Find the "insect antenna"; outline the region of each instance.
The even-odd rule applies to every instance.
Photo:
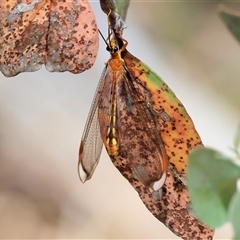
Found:
[[[104,37],[100,30],[98,28],[98,31],[100,35],[106,44],[108,47],[109,45],[107,41]],[[110,37],[106,38],[109,39],[109,38]]]
[[[107,45],[106,50],[110,52],[110,50],[111,52],[114,48],[111,43],[110,37],[113,33],[109,27],[108,30],[108,37],[106,40],[100,30],[98,28],[99,33],[106,44]]]

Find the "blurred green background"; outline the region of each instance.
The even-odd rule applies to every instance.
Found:
[[[178,239],[147,210],[134,190],[115,168],[104,149],[98,166],[93,177],[89,182],[82,184],[78,178],[77,169],[78,148],[87,116],[98,81],[105,63],[109,57],[104,42],[100,39],[100,48],[97,60],[93,68],[84,73],[77,75],[66,73],[48,73],[44,67],[36,73],[23,73],[9,80],[0,74],[0,239],[19,238],[76,238],[80,239],[99,238],[106,239],[115,238]],[[147,64],[165,80],[187,109],[205,145],[216,148],[226,153],[230,153],[230,146],[240,118],[240,66],[240,46],[223,24],[217,14],[218,7],[220,2],[226,6],[240,11],[240,3],[235,2],[209,1],[131,1],[126,21],[128,27],[124,32],[124,36],[129,42],[128,50]],[[99,28],[107,37],[107,20],[97,1],[90,1],[96,15]],[[229,239],[233,236],[230,226],[226,225],[216,231],[215,239]]]

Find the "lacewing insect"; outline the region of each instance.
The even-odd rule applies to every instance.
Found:
[[[133,80],[121,57],[122,52],[126,50],[127,43],[126,40],[120,50],[113,38],[108,44],[107,50],[111,53],[111,58],[107,63],[102,75],[92,107],[80,147],[79,163],[80,177],[83,182],[87,180],[91,177],[99,159],[103,142],[109,155],[114,161],[124,155],[127,160],[132,173],[134,176],[153,191],[159,190],[165,181],[167,172],[167,167],[168,163],[164,146],[160,134],[160,126],[156,115],[152,108],[149,95],[142,83]],[[94,148],[91,152],[90,148]]]
[[[190,201],[185,182],[186,165],[189,151],[195,147],[202,144],[199,136],[195,129],[192,121],[182,104],[163,80],[146,65],[127,51],[127,41],[115,35],[113,30],[110,30],[112,38],[108,37],[107,41],[107,49],[110,53],[111,57],[106,64],[94,97],[81,142],[79,153],[79,175],[82,183],[91,178],[99,160],[103,143],[113,163],[135,189],[146,206],[153,215],[163,223],[174,233],[183,239],[212,239],[213,230],[205,226],[194,217],[190,208]]]
[[[14,76],[22,72],[30,72],[38,70],[44,63],[48,71],[57,72],[69,71],[73,73],[80,73],[91,67],[95,61],[98,49],[98,32],[94,14],[87,0],[72,1],[56,0],[26,0],[22,1],[12,0],[0,0],[0,70],[5,76],[10,77]]]

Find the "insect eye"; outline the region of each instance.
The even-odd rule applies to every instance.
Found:
[[[115,53],[119,50],[118,46],[115,46],[113,50],[114,54]]]
[[[107,51],[110,51],[110,47],[108,45],[106,48]]]

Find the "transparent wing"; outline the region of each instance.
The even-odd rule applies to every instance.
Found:
[[[153,111],[149,93],[146,88],[133,77],[126,67],[125,70],[125,74],[123,74],[122,78],[118,83],[117,90],[117,106],[119,126],[118,130],[119,130],[120,145],[121,151],[117,157],[121,162],[121,159],[126,158],[130,165],[133,177],[139,180],[154,191],[156,191],[161,188],[165,181],[167,173],[168,162],[165,150],[164,144],[161,138],[160,127],[155,112]],[[127,153],[126,157],[123,156]]]
[[[116,104],[117,112],[116,116],[117,126],[114,128],[116,141],[118,142],[118,153],[109,155],[113,163],[119,170],[122,174],[127,168],[127,174],[132,175],[128,177],[126,174],[123,174],[128,180],[133,176],[154,191],[159,189],[163,185],[165,181],[168,163],[163,143],[161,140],[160,127],[156,117],[151,109],[151,104],[144,87],[138,82],[135,79],[123,65],[119,69],[115,70],[109,68],[105,78],[105,82],[102,89],[102,93],[99,106],[99,119],[100,129],[103,139],[107,132],[107,128],[109,125],[109,116],[113,117],[115,115],[111,111],[111,106],[110,101],[112,94],[116,94]],[[116,81],[115,90],[112,91],[113,81]],[[107,142],[103,141],[107,148],[108,150]]]
[[[125,51],[123,58],[127,68],[131,75],[135,77],[135,80],[143,85],[148,91],[154,112],[157,114],[158,121],[161,128],[161,137],[163,141],[169,161],[173,169],[175,169],[176,175],[180,180],[184,182],[184,177],[186,172],[186,168],[189,152],[197,146],[202,145],[200,137],[195,128],[192,120],[183,105],[174,93],[162,79],[152,70],[145,64],[127,51]]]
[[[78,168],[79,172],[79,176],[82,182],[84,182],[89,179],[90,179],[99,161],[101,153],[103,142],[101,137],[99,124],[98,117],[98,111],[99,97],[101,93],[101,88],[104,83],[106,74],[106,67],[103,72],[95,94],[90,110],[84,130],[80,145],[79,154]]]

